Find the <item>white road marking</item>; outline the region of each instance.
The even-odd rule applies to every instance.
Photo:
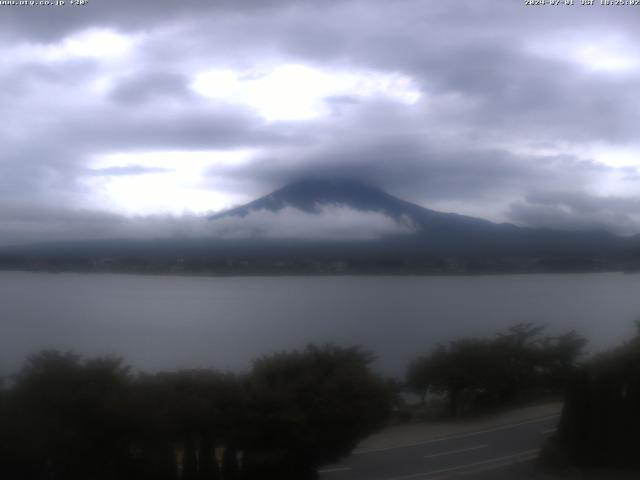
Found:
[[[412,443],[408,444],[396,445],[389,447],[365,450],[357,451],[353,452],[352,455],[360,455],[379,452],[425,445],[446,441],[470,437],[493,432],[515,428],[519,426],[541,422],[560,417],[560,414],[555,414],[531,420],[496,427],[462,434],[455,434],[430,440]]]
[[[326,469],[318,470],[318,473],[331,473],[347,471],[351,470],[351,467],[337,467],[335,468],[330,468]]]
[[[503,467],[525,462],[535,459],[540,453],[541,449],[534,449],[536,450],[531,450],[517,454],[515,458],[511,457],[483,466],[472,468],[464,472],[461,472],[461,475],[465,476],[498,469]],[[438,479],[430,479],[434,480]]]
[[[445,473],[463,470],[473,469],[477,467],[485,467],[477,470],[489,470],[493,467],[496,468],[513,463],[531,460],[533,458],[540,452],[540,449],[533,449],[506,456],[500,457],[463,465],[425,472],[401,476],[384,479],[387,480],[406,480],[423,478]]]
[[[482,444],[484,445],[479,445],[471,447],[454,450],[434,454],[426,455],[425,454],[424,458],[433,458],[461,453],[472,451],[480,449],[486,448],[489,446],[486,444]]]

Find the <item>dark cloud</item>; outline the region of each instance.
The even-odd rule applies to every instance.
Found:
[[[53,64],[46,64],[35,62],[26,62],[10,70],[0,74],[0,81],[3,86],[0,97],[7,100],[12,96],[26,96],[45,85],[52,85],[63,86],[67,88],[76,88],[96,73],[97,67],[96,62],[86,59],[74,59]]]
[[[35,204],[17,204],[0,206],[0,245],[12,245],[38,243],[45,241],[86,240],[132,238],[168,238],[173,236],[190,237],[211,236],[211,229],[205,217],[193,215],[174,216],[170,215],[129,216],[98,210],[61,208]]]
[[[621,197],[617,196],[601,196],[591,195],[578,191],[549,191],[533,193],[527,196],[524,202],[515,203],[510,207],[509,214],[510,219],[517,223],[533,226],[578,230],[607,230],[622,234],[637,234],[640,230],[640,196]]]
[[[72,32],[98,25],[98,26],[133,31],[152,29],[159,24],[181,21],[188,21],[193,18],[241,12],[253,15],[262,11],[286,6],[295,0],[246,0],[239,2],[232,0],[218,0],[214,2],[206,0],[139,0],[132,2],[125,0],[94,0],[83,6],[71,7],[67,4],[63,7],[40,7],[4,8],[0,20],[3,32],[16,38],[24,37],[44,41],[54,41]],[[328,4],[336,0],[322,2]]]
[[[138,75],[133,75],[120,80],[110,92],[110,98],[119,103],[127,105],[136,105],[151,100],[155,97],[167,97],[185,101],[192,98],[193,94],[188,88],[188,78],[184,75],[172,73],[157,72],[149,73],[144,72]]]
[[[176,108],[140,109],[107,107],[96,111],[80,111],[68,121],[76,127],[68,132],[59,131],[59,138],[65,138],[77,145],[100,152],[131,150],[146,151],[180,149],[195,150],[238,147],[277,143],[281,140],[279,134],[265,129],[259,120],[246,111],[221,108],[207,108],[202,106],[191,108]]]

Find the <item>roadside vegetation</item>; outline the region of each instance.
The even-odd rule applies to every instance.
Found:
[[[301,480],[317,478],[317,467],[348,454],[358,441],[384,425],[391,409],[392,394],[387,383],[370,370],[371,355],[356,348],[320,347],[309,346],[306,350],[273,355],[257,359],[250,374],[238,376],[208,370],[136,375],[119,359],[103,358],[84,360],[74,354],[46,351],[30,357],[16,378],[0,390],[0,465],[3,480],[100,480],[104,479],[167,480],[237,480]]]
[[[623,345],[610,351],[597,356],[584,364],[573,376],[567,387],[564,409],[557,433],[548,443],[542,455],[547,464],[559,467],[615,468],[640,469],[640,444],[636,435],[640,428],[640,323],[638,323],[638,332],[635,337]]]
[[[562,396],[566,384],[582,355],[586,340],[573,331],[559,336],[546,336],[543,327],[531,324],[519,324],[492,338],[466,338],[453,341],[445,345],[439,345],[428,354],[417,359],[409,366],[406,378],[407,388],[420,397],[422,403],[411,408],[404,417],[436,415],[455,417],[468,416],[538,400]]]

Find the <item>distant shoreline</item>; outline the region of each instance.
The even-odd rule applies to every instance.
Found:
[[[57,275],[62,274],[95,275],[116,275],[139,276],[210,278],[282,277],[476,277],[489,276],[493,277],[502,276],[553,275],[600,274],[623,274],[627,275],[640,274],[640,270],[624,270],[620,269],[602,270],[562,270],[514,271],[460,272],[386,272],[382,271],[358,272],[182,272],[168,271],[94,270],[49,270],[0,268],[0,273],[25,273]]]

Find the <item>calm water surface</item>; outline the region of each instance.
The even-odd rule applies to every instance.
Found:
[[[379,355],[376,365],[384,373],[401,374],[409,361],[437,343],[464,335],[489,334],[518,322],[538,322],[548,325],[550,333],[576,329],[591,340],[590,349],[599,350],[622,341],[634,331],[633,320],[640,317],[640,276],[615,273],[593,274],[421,277],[232,277],[228,278],[116,275],[53,274],[0,272],[0,373],[14,371],[26,355],[43,348],[71,349],[86,355],[118,354],[137,368],[147,370],[201,367],[240,370],[248,368],[252,358],[279,350],[304,346],[309,342],[364,346]]]

